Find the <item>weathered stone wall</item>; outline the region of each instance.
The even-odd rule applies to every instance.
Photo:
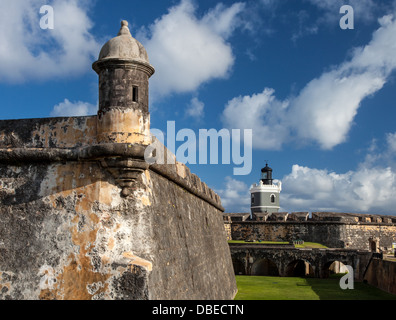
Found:
[[[315,242],[320,243],[329,247],[342,248],[344,247],[344,242],[340,239],[341,225],[337,225],[332,223],[315,223],[307,222],[303,223],[299,222],[256,222],[247,221],[243,222],[232,222],[231,228],[232,240],[251,240],[274,241],[291,241],[299,239],[309,242]]]
[[[318,278],[325,278],[329,276],[329,270],[333,262],[339,261],[354,268],[354,276],[356,280],[362,281],[364,273],[369,263],[373,253],[366,251],[347,249],[320,249],[316,248],[310,249],[300,249],[296,248],[292,245],[283,245],[237,244],[231,244],[230,247],[236,274],[257,275],[270,275],[267,270],[263,269],[263,262],[269,262],[273,265],[272,270],[272,275],[287,276],[293,276],[296,261],[308,262],[311,272],[305,273]]]
[[[232,299],[237,291],[230,254],[223,225],[221,199],[182,164],[149,166],[139,174],[131,187],[129,197],[123,196],[115,175],[102,166],[101,159],[136,158],[141,152],[139,145],[127,144],[97,144],[96,135],[97,117],[85,117],[0,121],[0,299]]]
[[[378,248],[384,251],[390,251],[392,248],[392,243],[396,243],[396,225],[390,224],[389,225],[385,224],[359,223],[361,224],[347,224],[343,226],[343,234],[342,236],[346,247],[360,248],[373,251],[378,251]],[[373,242],[375,243],[373,247],[371,246]]]
[[[240,221],[240,214],[236,216],[224,214],[224,220],[231,220],[231,236],[233,240],[252,240],[275,241],[291,241],[299,239],[309,242],[313,242],[320,243],[331,248],[346,248],[377,251],[380,250],[386,251],[392,248],[392,242],[396,242],[396,217],[388,216],[362,215],[356,214],[322,213],[313,213],[310,219],[307,214],[299,213],[278,213],[261,217],[254,221],[250,220]]]
[[[4,159],[7,149],[13,148],[16,154],[19,148],[23,149],[27,152],[32,148],[41,148],[62,149],[73,148],[91,145],[96,141],[97,133],[97,116],[90,116],[88,117],[47,118],[37,119],[9,120],[4,120],[0,121],[0,148]],[[39,156],[37,149],[35,153]]]
[[[126,21],[122,21],[118,35],[103,46],[98,59],[92,66],[99,76],[99,108],[97,116],[81,117],[0,121],[0,298],[5,299],[232,299],[237,291],[230,253],[225,234],[222,217],[223,208],[219,197],[184,165],[176,162],[148,162],[146,156],[155,156],[148,147],[155,141],[150,133],[149,94],[149,78],[156,72],[149,62],[146,50],[131,34]],[[176,156],[169,154],[167,159],[173,160]]]
[[[188,298],[197,299],[229,299],[236,290],[233,274],[231,259],[222,221],[220,211],[197,197],[193,197],[187,192],[173,183],[157,174],[151,173],[153,195],[152,200],[152,237],[156,244],[153,265],[157,265],[157,269],[153,271],[151,280],[153,295],[158,298],[172,299],[176,297],[180,299]]]
[[[373,259],[370,263],[364,278],[369,284],[389,293],[396,294],[396,262],[389,261],[378,259]]]
[[[226,237],[228,241],[232,240],[232,236],[231,223],[229,222],[225,222],[224,224],[226,235]]]

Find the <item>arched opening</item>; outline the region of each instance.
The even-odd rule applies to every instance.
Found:
[[[286,272],[286,276],[291,277],[312,277],[314,276],[314,272],[312,267],[310,263],[306,261],[302,260],[295,260],[288,264]]]
[[[377,252],[377,243],[373,238],[369,238],[369,250],[372,252]]]
[[[255,262],[252,266],[251,273],[251,275],[270,276],[279,276],[279,272],[277,267],[275,263],[272,261],[268,259],[264,258]]]
[[[233,266],[235,275],[244,275],[245,273],[245,267],[243,263],[241,261],[237,260],[233,260]]]
[[[271,203],[275,203],[276,198],[274,194],[272,194],[270,198],[271,199]]]
[[[326,278],[339,275],[343,275],[349,272],[346,266],[343,262],[339,261],[331,261],[327,263],[326,263],[323,270],[323,276]]]

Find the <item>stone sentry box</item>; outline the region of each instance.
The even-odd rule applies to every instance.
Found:
[[[183,164],[149,165],[144,159],[144,150],[154,141],[150,134],[150,117],[148,107],[148,81],[154,70],[142,45],[131,36],[127,22],[123,21],[118,36],[106,43],[93,67],[99,76],[99,105],[98,116],[34,119],[0,121],[0,299],[233,299],[237,291],[230,253],[222,221],[223,208],[219,197]]]

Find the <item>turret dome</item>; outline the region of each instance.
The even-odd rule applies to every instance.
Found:
[[[118,36],[108,41],[103,47],[100,52],[99,60],[114,59],[127,60],[139,62],[146,64],[149,64],[149,59],[146,50],[142,44],[134,38],[132,36],[128,27],[128,22],[124,20],[121,23],[121,28],[118,34]]]

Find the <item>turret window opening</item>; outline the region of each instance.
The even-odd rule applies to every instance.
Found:
[[[271,203],[275,203],[276,198],[274,194],[272,194],[270,198],[271,199]]]
[[[132,101],[134,102],[138,102],[138,87],[134,86],[133,85],[132,92]]]

